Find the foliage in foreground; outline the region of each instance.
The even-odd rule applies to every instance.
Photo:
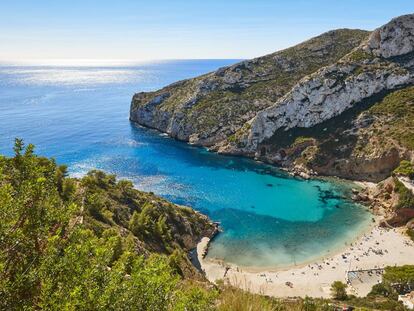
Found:
[[[396,300],[396,297],[384,297],[380,295],[371,295],[367,297],[361,298],[350,295],[345,299],[337,300],[314,298],[307,297],[303,298],[298,297],[294,298],[279,299],[251,293],[232,287],[221,284],[219,284],[220,293],[218,300],[218,311],[231,311],[235,310],[240,311],[327,311],[342,310],[342,306],[351,306],[360,311],[365,310],[390,310],[401,311],[406,310],[401,303]]]
[[[177,243],[169,235],[164,214],[172,210],[166,207],[157,214],[157,209],[147,207],[155,202],[148,201],[124,182],[117,183],[105,174],[90,174],[80,181],[66,177],[66,168],[58,165],[52,160],[35,156],[32,144],[24,148],[22,141],[16,140],[14,158],[0,157],[0,275],[0,310],[33,310],[38,309],[57,310],[208,310],[214,303],[215,292],[208,293],[203,287],[184,287],[176,268],[169,257],[153,254],[144,258],[139,252],[147,253],[144,246],[151,242],[157,242],[164,246],[159,248],[168,253],[169,248],[180,250]],[[139,236],[151,235],[147,244],[120,224],[128,221],[128,213],[111,198],[101,194],[99,190],[106,187],[133,194],[121,196],[125,204],[133,209],[133,213],[146,214],[137,223]],[[97,182],[103,183],[99,188]]]
[[[22,141],[16,140],[14,158],[0,157],[0,262],[0,310],[182,310],[193,311],[216,310],[224,311],[241,310],[251,311],[260,310],[333,310],[333,306],[342,302],[311,298],[282,300],[249,293],[220,283],[216,288],[183,271],[183,262],[189,261],[185,257],[186,246],[180,235],[196,234],[208,224],[190,209],[183,209],[156,197],[133,189],[131,183],[124,181],[117,182],[114,176],[94,171],[79,180],[66,177],[66,167],[57,165],[53,160],[35,156],[31,145],[24,148]],[[402,291],[413,284],[413,266],[387,269],[384,285],[366,298],[347,297],[346,303],[366,309],[390,310],[404,310],[395,300],[395,293],[388,295],[384,294],[384,287],[391,291],[388,283],[403,282]],[[186,222],[185,230],[178,225]]]
[[[220,311],[282,311],[302,311],[331,310],[333,309],[328,300],[307,298],[303,299],[299,298],[291,299],[278,299],[250,293],[221,283],[219,284],[220,292],[219,300],[217,309]]]

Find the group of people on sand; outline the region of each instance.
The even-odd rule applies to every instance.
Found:
[[[296,278],[302,275],[309,275],[314,277],[318,277],[324,275],[325,271],[334,269],[342,271],[345,266],[346,270],[346,281],[350,286],[356,281],[360,283],[371,283],[374,279],[379,279],[386,264],[379,264],[376,259],[367,261],[362,259],[378,256],[384,256],[390,252],[385,247],[386,243],[383,231],[377,228],[369,234],[365,234],[358,242],[350,243],[348,250],[337,256],[329,258],[324,258],[320,261],[309,264],[303,269],[280,272],[263,272],[256,274],[263,283],[272,283],[283,280],[287,287],[293,288],[293,283]],[[237,266],[231,266],[221,261],[220,264],[224,269],[223,279],[227,277],[230,270],[237,273],[243,273],[242,269]],[[404,245],[413,246],[413,242],[407,241]],[[285,278],[287,273],[292,276],[291,280]],[[370,262],[377,262],[377,264],[366,266]]]

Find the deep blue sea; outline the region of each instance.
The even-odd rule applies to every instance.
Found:
[[[216,155],[205,150],[172,140],[157,132],[134,125],[128,119],[131,97],[135,92],[154,90],[175,81],[195,76],[235,62],[237,60],[186,60],[107,66],[0,66],[0,153],[11,155],[14,138],[19,137],[35,145],[39,154],[54,157],[60,163],[69,165],[71,175],[79,176],[95,168],[132,180],[138,189],[154,192],[176,203],[188,205],[210,216],[213,220],[221,222],[223,231],[212,243],[208,256],[245,266],[277,267],[301,263],[319,257],[344,245],[366,229],[370,220],[370,213],[349,201],[350,184],[336,182],[299,180],[288,176],[275,168],[245,159]]]

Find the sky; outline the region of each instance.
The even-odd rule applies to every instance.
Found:
[[[202,1],[190,0],[146,0],[0,0],[0,61],[44,60],[46,59],[123,60],[178,59],[213,59],[217,58],[246,59],[270,53],[290,46],[329,30],[339,28],[355,28],[371,30],[387,22],[392,18],[403,14],[414,13],[414,0],[292,0],[288,1],[268,0],[206,0]]]

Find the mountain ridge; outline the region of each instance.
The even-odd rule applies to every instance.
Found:
[[[352,38],[352,47],[361,41],[361,37],[367,35],[366,31],[342,29],[328,32],[290,48],[250,60],[246,60],[214,71],[195,78],[178,81],[158,91],[147,93],[143,92],[135,94],[131,107],[131,120],[169,133],[174,138],[189,141],[194,144],[210,146],[228,136],[227,134],[235,132],[241,125],[254,116],[257,111],[272,104],[273,100],[281,96],[288,88],[285,84],[289,79],[291,85],[300,78],[320,67],[319,63],[325,64],[329,62],[319,57],[315,63],[313,57],[319,54],[337,59],[338,50],[349,51],[348,42]],[[224,120],[228,120],[226,111],[240,119],[240,124],[236,124],[232,127],[226,127],[222,123],[220,129],[216,127]],[[303,71],[291,77],[292,66],[295,66]],[[230,107],[227,111],[220,102],[225,97]],[[266,86],[270,83],[276,84],[277,89],[270,89]],[[185,120],[181,110],[186,110],[187,117]],[[302,61],[304,57],[312,61],[306,62]],[[270,62],[277,62],[276,67]],[[321,44],[326,44],[325,50],[320,51],[325,47]],[[336,43],[339,36],[340,44]],[[213,119],[209,119],[208,112]],[[157,106],[157,110],[151,109]],[[307,50],[303,51],[304,46]]]
[[[287,156],[290,151],[280,145],[287,135],[294,135],[294,130],[309,129],[340,116],[354,107],[365,107],[361,103],[410,86],[414,83],[414,14],[409,14],[395,18],[372,32],[343,29],[328,32],[287,49],[225,67],[199,77],[178,82],[155,92],[135,94],[131,104],[130,120],[167,133],[172,137],[209,148],[220,153],[251,157],[292,169],[316,174],[331,175],[353,179],[379,181],[388,176],[402,159],[412,160],[414,148],[396,143],[391,149],[377,150],[372,154],[360,152],[357,157],[349,149],[346,153],[330,154],[333,158],[332,164],[320,166],[303,159],[302,153],[309,147],[313,147],[313,155],[320,156],[324,151],[322,142],[314,137],[307,137],[307,144]],[[354,124],[346,129],[357,132],[352,139],[358,141],[358,130]],[[352,169],[353,173],[347,173],[356,159],[362,164]],[[354,123],[365,110],[361,108]],[[411,109],[411,97],[406,108]],[[367,109],[376,104],[371,102]]]

